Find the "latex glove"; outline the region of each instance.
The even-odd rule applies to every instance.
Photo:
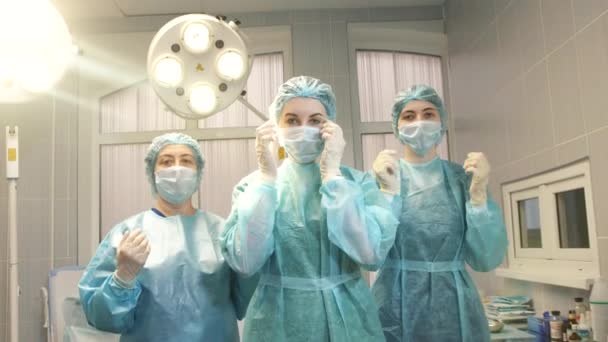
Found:
[[[471,204],[475,206],[481,206],[485,205],[487,198],[487,188],[489,179],[490,167],[488,160],[483,153],[477,152],[472,152],[468,154],[463,166],[466,173],[472,174],[472,179],[470,187]]]
[[[321,126],[321,138],[325,141],[324,149],[321,154],[320,162],[320,170],[322,179],[324,183],[337,177],[341,176],[340,167],[341,160],[345,146],[342,129],[338,125],[333,122],[328,120]]]
[[[258,164],[258,167],[262,176],[262,180],[266,182],[274,182],[277,175],[277,159],[273,150],[274,143],[277,139],[276,134],[276,124],[271,121],[267,121],[256,129],[256,152]]]
[[[124,234],[117,248],[116,263],[116,270],[114,275],[118,278],[119,282],[123,284],[130,285],[134,282],[137,275],[146,262],[150,252],[150,246],[148,240],[139,228],[128,233]]]
[[[400,195],[400,170],[396,151],[392,150],[383,150],[378,155],[373,164],[373,171],[380,186],[381,191],[389,194],[396,195]]]

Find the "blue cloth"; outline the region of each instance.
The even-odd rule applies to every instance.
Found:
[[[246,278],[239,276],[229,268],[222,257],[219,242],[223,220],[217,216],[198,210],[194,216],[171,216],[165,218],[149,210],[132,217],[115,226],[100,244],[95,255],[89,264],[79,284],[80,297],[88,322],[98,329],[122,334],[121,341],[239,341],[236,319],[244,316],[250,299],[257,284],[257,277]],[[115,282],[111,274],[115,271],[116,248],[125,230],[132,230],[140,226],[151,245],[151,252],[143,268],[138,275],[133,288],[126,288]]]
[[[486,207],[474,207],[470,204],[468,191],[470,179],[464,172],[461,166],[437,158],[429,163],[415,166],[400,159],[401,182],[401,197],[393,203],[395,210],[400,213],[400,224],[396,234],[395,243],[390,251],[373,287],[374,297],[379,307],[379,314],[387,341],[420,341],[441,342],[460,341],[465,342],[486,341],[490,339],[487,320],[474,283],[465,269],[465,263],[477,271],[490,271],[501,263],[506,252],[507,238],[501,212],[494,202],[489,199]]]
[[[151,208],[151,210],[159,216],[162,217],[167,217],[164,214],[157,209],[155,208]]]
[[[223,250],[225,258],[232,267],[246,274],[261,272],[261,279],[245,320],[244,341],[334,341],[384,341],[382,331],[370,290],[360,275],[360,267],[372,270],[380,266],[393,243],[398,222],[392,212],[389,202],[379,190],[371,176],[346,167],[340,167],[343,177],[321,184],[319,164],[298,164],[287,158],[279,168],[276,184],[261,183],[259,172],[244,178],[234,189],[232,211],[227,221],[223,237]]]

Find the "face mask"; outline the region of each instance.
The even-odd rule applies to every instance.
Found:
[[[179,166],[175,166],[160,170],[155,173],[156,177],[155,178],[156,188],[160,196],[169,202],[176,205],[182,203],[192,196],[192,194],[196,191],[198,186],[197,181],[197,176],[196,171],[190,168]]]
[[[320,129],[316,127],[306,126],[297,126],[299,127],[279,128],[278,137],[280,145],[284,147],[287,153],[298,163],[311,163],[319,156],[323,149],[323,142],[320,135]]]
[[[419,156],[425,156],[428,151],[433,147],[439,144],[442,137],[441,123],[433,121],[416,121],[416,122],[403,126],[399,127],[399,140],[404,144],[406,144],[411,147],[414,152]]]

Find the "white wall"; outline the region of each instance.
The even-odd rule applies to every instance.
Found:
[[[463,161],[468,151],[482,151],[487,153],[493,167],[491,189],[495,199],[501,200],[500,184],[561,165],[583,157],[590,157],[597,232],[599,242],[601,274],[608,276],[608,151],[608,95],[608,40],[608,0],[447,0],[446,5],[446,22],[450,59],[450,81],[452,118],[455,129],[452,145],[456,161]],[[474,276],[486,293],[527,294],[534,298],[537,311],[552,309],[564,311],[572,307],[573,297],[589,295],[584,291],[499,278],[490,273]]]
[[[5,176],[5,144],[4,129],[6,125],[19,126],[19,141],[20,177],[18,181],[18,240],[19,282],[22,293],[20,297],[20,341],[42,341],[47,334],[42,328],[43,314],[40,287],[46,286],[48,270],[53,266],[57,267],[76,264],[77,238],[77,225],[76,195],[77,185],[76,162],[77,134],[77,107],[75,103],[70,103],[63,94],[67,92],[74,93],[76,86],[76,78],[73,73],[68,73],[60,85],[65,91],[58,91],[55,96],[42,96],[27,104],[13,105],[0,105],[0,125],[2,132],[0,147],[2,158],[0,165],[0,256],[0,340],[8,341],[8,277],[7,270],[8,248],[7,227],[8,223],[7,202],[8,191]]]

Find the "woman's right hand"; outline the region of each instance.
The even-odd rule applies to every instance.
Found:
[[[256,152],[259,170],[262,176],[262,180],[268,182],[274,182],[277,175],[277,160],[276,153],[272,150],[273,142],[276,142],[276,124],[269,120],[256,129]]]

